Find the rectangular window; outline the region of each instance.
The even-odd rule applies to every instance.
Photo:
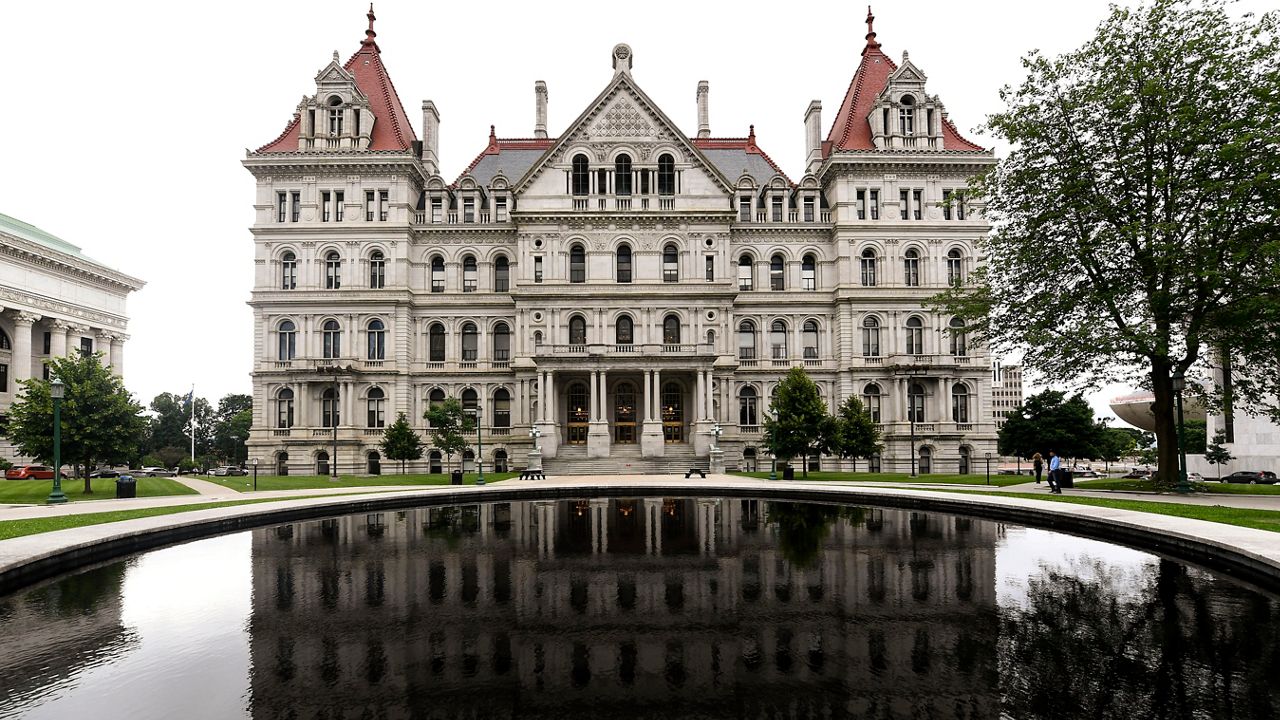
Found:
[[[813,198],[805,198],[803,204],[803,218],[804,222],[815,222],[815,202]]]
[[[287,219],[287,192],[277,192],[277,222],[284,223]]]
[[[334,195],[335,199],[334,215],[336,222],[342,222],[344,219],[344,191],[335,191]]]
[[[965,196],[963,192],[956,191],[955,195],[956,211],[956,219],[961,221],[965,220],[966,211],[965,204]]]
[[[739,201],[739,222],[751,222],[751,199],[748,197],[742,197]]]
[[[291,222],[298,222],[300,218],[300,192],[291,192]]]
[[[475,200],[472,198],[465,198],[463,205],[463,222],[468,223],[475,223]]]
[[[943,205],[942,207],[944,220],[952,220],[952,205],[953,193],[949,190],[943,190]]]
[[[322,191],[321,195],[322,207],[322,222],[328,222],[331,220],[332,204],[332,197],[330,191]]]
[[[877,220],[880,218],[879,202],[879,190],[869,190],[870,204],[870,219]]]
[[[52,333],[47,331],[43,333],[43,355],[51,355],[51,343]]]
[[[856,205],[857,219],[861,220],[865,220],[867,217],[866,192],[865,190],[856,190]]]
[[[8,379],[8,364],[0,363],[0,392],[9,392]]]
[[[912,190],[912,218],[915,220],[922,220],[922,190]]]
[[[365,211],[366,221],[373,221],[375,217],[375,192],[371,190],[365,191]]]
[[[782,198],[775,197],[771,199],[771,222],[782,222],[783,218],[783,202]]]
[[[705,280],[709,282],[714,280],[714,255],[707,255],[705,258]]]
[[[506,198],[495,198],[495,222],[506,222],[507,218],[507,202]]]
[[[432,198],[431,203],[431,222],[436,224],[443,222],[443,205],[442,198]]]
[[[381,190],[378,197],[378,217],[380,221],[388,221],[389,205],[389,191]]]
[[[92,338],[82,337],[80,340],[80,350],[82,355],[91,355],[94,351]]]
[[[47,362],[42,364],[42,379],[46,381],[50,381],[50,367]]]
[[[543,283],[543,257],[534,257],[534,283]]]
[[[900,190],[900,197],[899,207],[900,211],[900,220],[906,220],[909,218],[910,205],[909,200],[909,190]]]

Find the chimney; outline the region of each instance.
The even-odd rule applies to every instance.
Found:
[[[536,111],[534,137],[540,139],[544,139],[548,137],[547,132],[547,115],[548,93],[546,83],[538,79],[535,83]]]
[[[822,162],[821,115],[821,101],[813,100],[809,105],[804,117],[806,141],[806,173],[814,173]]]
[[[432,101],[426,100],[422,102],[423,122],[423,141],[422,160],[428,174],[433,175],[439,174],[439,129],[440,117],[436,107]]]
[[[698,82],[696,99],[697,101],[698,129],[697,138],[710,138],[708,101],[709,91],[709,83],[704,80]]]

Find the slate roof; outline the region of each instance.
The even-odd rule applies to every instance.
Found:
[[[491,125],[488,145],[457,179],[469,175],[481,186],[487,187],[499,172],[512,184],[518,181],[551,146],[556,142],[556,138],[520,138],[500,139],[496,137],[495,130]]]
[[[753,125],[747,138],[694,138],[690,140],[717,168],[730,182],[736,184],[744,169],[753,178],[758,186],[764,186],[776,175],[781,175],[790,185],[794,184],[774,161],[757,145]]]

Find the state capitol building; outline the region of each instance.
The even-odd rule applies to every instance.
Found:
[[[847,396],[859,395],[883,431],[884,453],[866,460],[817,459],[826,469],[908,471],[914,446],[920,472],[972,472],[974,461],[995,450],[989,354],[952,330],[959,322],[930,310],[925,300],[972,272],[989,225],[963,195],[968,179],[995,164],[994,154],[962,137],[906,52],[899,64],[883,52],[869,17],[865,47],[834,121],[825,126],[816,100],[803,113],[807,153],[802,177],[788,177],[754,137],[720,138],[710,134],[707,83],[697,83],[698,127],[690,134],[675,125],[638,85],[630,46],[614,47],[611,76],[595,100],[555,137],[547,129],[547,86],[536,82],[533,136],[490,140],[458,178],[444,178],[439,171],[439,111],[428,99],[415,129],[382,63],[371,12],[365,40],[345,64],[335,55],[281,134],[242,161],[256,179],[253,410],[252,453],[281,474],[378,472],[381,432],[403,411],[430,446],[424,410],[449,396],[481,411],[485,469],[524,467],[536,427],[547,473],[676,471],[706,465],[717,423],[728,468],[769,468],[761,432],[775,386],[792,367],[804,367],[832,410]],[[446,461],[431,447],[412,470],[437,471]]]

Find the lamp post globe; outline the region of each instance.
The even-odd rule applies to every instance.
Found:
[[[60,419],[62,401],[65,395],[65,384],[58,378],[54,376],[49,385],[53,408],[53,450],[52,454],[53,472],[53,488],[46,502],[50,504],[57,504],[66,503],[68,499],[61,488],[61,417]]]
[[[535,451],[539,450],[539,446],[538,441],[541,435],[541,430],[535,426],[531,428],[529,435],[532,439]]]

